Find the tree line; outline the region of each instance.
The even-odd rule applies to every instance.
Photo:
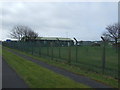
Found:
[[[38,33],[37,33],[29,27],[27,26],[21,25],[18,25],[14,26],[11,33],[10,32],[11,37],[19,40],[20,42],[22,40],[27,41],[34,40],[38,37]],[[115,23],[111,25],[109,25],[106,27],[106,31],[100,36],[105,40],[103,41],[109,41],[114,40],[115,41],[115,45],[117,45],[118,39],[120,39],[120,24],[119,23]]]

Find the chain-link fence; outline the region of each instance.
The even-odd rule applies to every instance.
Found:
[[[47,58],[51,58],[49,59],[57,61],[62,61],[67,63],[71,65],[75,65],[80,67],[81,68],[89,71],[93,71],[97,73],[103,73],[107,75],[111,76],[115,78],[118,78],[118,53],[116,51],[115,47],[108,45],[106,47],[105,62],[103,63],[103,49],[104,51],[103,45],[99,46],[65,46],[54,46],[53,41],[50,46],[45,46],[47,47],[42,46],[40,42],[4,42],[3,45],[8,47],[20,50],[30,54]],[[103,64],[106,64],[104,66],[103,68]]]

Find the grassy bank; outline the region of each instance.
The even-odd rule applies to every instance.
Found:
[[[29,86],[29,87],[34,88],[88,88],[88,86],[78,83],[68,78],[61,75],[55,73],[51,71],[36,64],[30,61],[28,61],[20,57],[15,55],[10,52],[7,51],[3,49],[3,56],[7,63],[20,75]]]

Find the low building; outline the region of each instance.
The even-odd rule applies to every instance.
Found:
[[[81,46],[89,46],[93,44],[93,42],[91,41],[78,41],[78,45]]]
[[[6,42],[11,42],[13,40],[9,39],[6,39]]]
[[[40,42],[42,46],[52,46],[50,45],[57,46],[70,46],[74,45],[74,43],[72,39],[68,38],[54,37],[37,37],[35,41],[39,42],[38,41]]]
[[[118,38],[117,43],[120,43],[120,39],[119,40]]]

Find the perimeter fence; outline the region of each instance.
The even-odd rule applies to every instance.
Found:
[[[49,59],[47,60],[61,61],[70,64],[68,65],[73,65],[78,66],[82,69],[84,69],[88,71],[88,72],[90,71],[95,72],[101,74],[105,74],[113,77],[117,79],[118,79],[118,53],[116,51],[115,47],[107,45],[106,47],[105,62],[103,62],[103,45],[99,46],[54,46],[54,44],[52,44],[49,46],[44,46],[39,42],[4,42],[3,45],[4,46],[15,49],[31,54],[37,56],[43,57]]]

